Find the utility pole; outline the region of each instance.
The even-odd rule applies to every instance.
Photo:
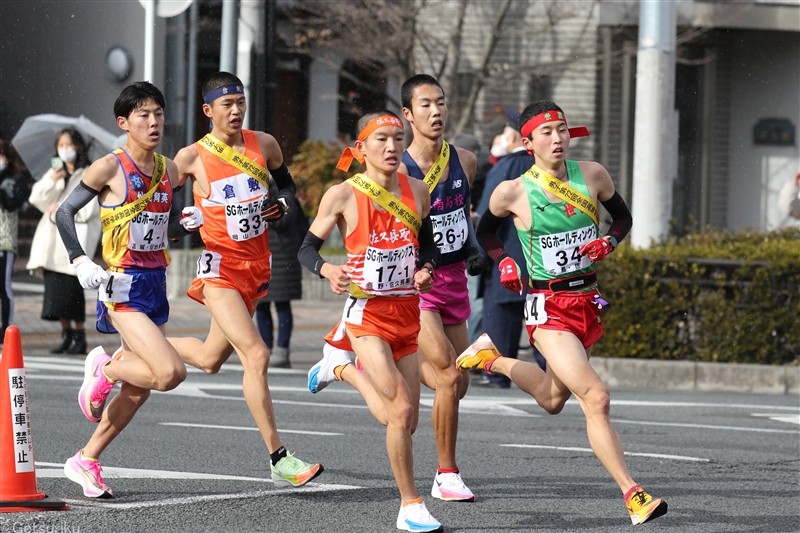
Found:
[[[675,6],[672,0],[640,0],[639,40],[637,57],[632,206],[634,224],[631,237],[631,244],[638,248],[646,248],[665,237],[669,230],[669,223],[672,212],[672,182],[677,165],[677,130],[675,106],[675,65],[676,27]]]
[[[224,71],[235,74],[236,70],[236,61],[238,45],[238,32],[239,4],[239,0],[223,0],[222,5],[221,35],[220,52],[220,71]]]

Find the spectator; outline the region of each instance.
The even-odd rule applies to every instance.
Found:
[[[60,321],[62,329],[61,343],[50,353],[87,354],[87,345],[84,326],[86,305],[84,293],[55,223],[55,212],[81,181],[86,170],[91,163],[83,137],[73,128],[66,128],[57,135],[55,141],[55,150],[59,157],[53,157],[53,166],[32,188],[29,202],[43,214],[37,226],[32,242],[29,261],[26,268],[32,271],[40,270],[44,280],[44,295],[41,319],[51,321]],[[90,202],[80,210],[75,218],[77,234],[82,248],[89,254],[93,256],[98,244],[101,229],[98,202]]]
[[[18,228],[18,210],[25,202],[27,198],[27,190],[25,174],[26,170],[14,147],[4,139],[0,139],[0,276],[2,276],[2,287],[0,291],[0,318],[2,322],[0,334],[0,348],[2,346],[6,329],[13,318],[14,301],[11,284],[11,276],[17,250]]]
[[[309,227],[307,219],[296,197],[291,197],[288,209],[282,218],[269,222],[268,234],[272,259],[272,271],[268,295],[260,300],[256,308],[256,316],[259,332],[271,354],[269,367],[290,368],[290,342],[293,326],[293,318],[290,300],[302,299],[302,269],[297,257],[300,247]],[[276,345],[274,349],[273,320],[270,308],[270,303],[274,301],[278,323],[278,332]],[[276,184],[270,180],[270,196],[277,199],[278,191]]]
[[[800,172],[798,172],[793,179],[785,183],[780,192],[778,201],[779,207],[784,214],[793,218],[800,219]]]

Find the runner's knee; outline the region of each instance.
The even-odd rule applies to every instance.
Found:
[[[187,374],[185,366],[182,364],[162,369],[155,375],[156,379],[155,390],[162,391],[168,391],[176,388],[179,384],[185,380]]]
[[[585,406],[587,416],[594,415],[608,416],[610,412],[610,395],[607,387],[603,386],[589,390],[584,396],[583,399]]]

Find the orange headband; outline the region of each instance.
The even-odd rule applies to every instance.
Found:
[[[362,142],[377,129],[386,126],[395,126],[403,129],[402,122],[396,117],[388,115],[384,115],[373,118],[360,133],[358,137],[358,141]],[[346,147],[341,156],[336,168],[348,172],[354,158],[360,163],[365,164],[364,156],[357,150],[352,147]]]
[[[523,125],[520,132],[525,139],[539,126],[547,122],[563,120],[566,124],[567,120],[565,114],[561,111],[551,110],[534,116]],[[588,129],[584,125],[568,129],[571,138],[587,136],[589,135]]]

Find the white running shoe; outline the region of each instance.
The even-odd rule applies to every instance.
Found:
[[[338,381],[333,371],[337,367],[351,363],[350,357],[348,352],[334,347],[326,343],[323,349],[323,358],[310,369],[308,373],[308,387],[311,392],[315,394],[323,389],[332,382]]]
[[[476,499],[473,493],[464,483],[461,478],[460,473],[438,473],[435,477],[431,491],[431,495],[436,498],[446,501],[472,502]]]
[[[415,532],[440,532],[444,530],[443,525],[434,518],[427,509],[424,502],[421,503],[409,504],[405,506],[401,506],[397,520],[396,527],[401,530]]]

